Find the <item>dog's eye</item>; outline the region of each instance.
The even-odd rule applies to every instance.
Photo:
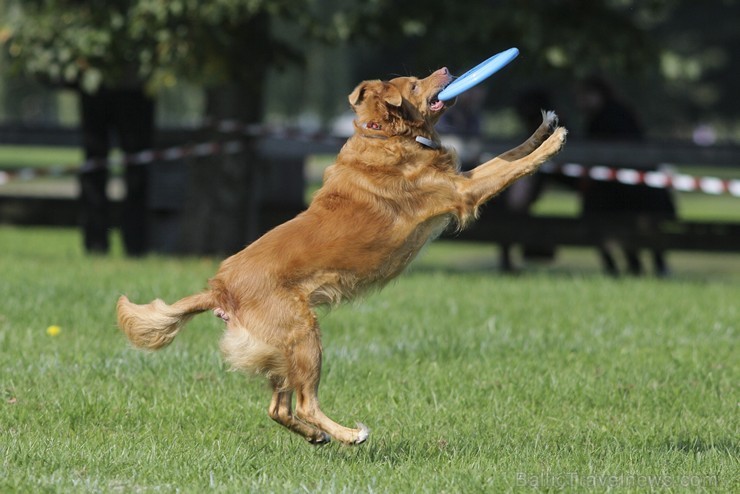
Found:
[[[414,82],[411,87],[411,91],[414,92],[416,92],[418,89],[418,83]]]

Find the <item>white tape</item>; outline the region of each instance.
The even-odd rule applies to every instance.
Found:
[[[572,177],[579,177],[583,175],[584,169],[583,165],[572,163],[567,163],[562,166],[562,171],[564,175]]]
[[[590,177],[596,180],[605,181],[612,179],[613,174],[612,169],[602,166],[595,166],[590,169],[589,174]]]
[[[193,151],[196,156],[207,156],[213,154],[214,148],[213,143],[201,143],[194,146]]]
[[[694,177],[689,175],[680,174],[673,177],[673,187],[677,190],[686,192],[690,192],[696,190],[696,180]]]
[[[740,180],[730,180],[729,182],[728,180],[727,188],[730,194],[734,195],[732,196],[740,197]]]
[[[127,157],[130,162],[134,164],[147,164],[151,163],[155,161],[155,152],[151,150],[146,150],[134,154]]]
[[[716,195],[727,193],[740,198],[740,179],[722,179],[714,177],[698,177],[682,174],[676,175],[662,171],[649,171],[643,172],[633,169],[602,166],[587,167],[577,163],[567,163],[560,166],[548,162],[539,169],[543,172],[553,174],[560,173],[566,176],[577,178],[586,176],[598,181],[615,181],[630,185],[644,184],[656,188],[673,188],[679,191],[686,192],[700,191],[707,194]],[[234,154],[244,151],[245,143],[239,139],[223,143],[215,142],[205,142],[189,146],[178,146],[165,149],[161,151],[149,150],[125,156],[121,159],[90,159],[82,163],[81,167],[71,167],[30,168],[0,172],[0,185],[6,184],[14,180],[30,180],[39,176],[58,176],[89,172],[104,167],[111,162],[127,164],[149,164],[159,160],[170,161],[181,159],[188,156],[204,157],[223,153]],[[235,120],[224,120],[210,127],[224,133],[239,133],[252,137],[268,136],[272,138],[306,142],[312,141],[333,142],[345,141],[344,138],[321,133],[306,133],[296,129],[284,128],[271,128],[258,124],[243,124]],[[494,157],[492,155],[484,158],[484,162]]]
[[[644,180],[645,184],[651,187],[658,188],[666,188],[670,185],[670,181],[669,177],[666,173],[657,171],[649,171],[644,174]]]
[[[702,177],[699,182],[700,190],[707,194],[715,195],[719,195],[723,193],[725,188],[724,183],[721,179],[713,177]]]
[[[168,161],[173,160],[177,160],[183,158],[185,155],[185,148],[177,147],[174,147],[163,150],[165,151],[162,154],[163,159]]]
[[[616,180],[621,183],[631,185],[636,185],[642,182],[641,178],[641,174],[637,170],[631,169],[618,169],[616,173]]]

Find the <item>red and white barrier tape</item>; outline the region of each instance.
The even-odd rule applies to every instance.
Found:
[[[646,171],[633,169],[601,166],[588,167],[574,163],[568,163],[561,165],[546,163],[540,170],[545,173],[552,174],[559,174],[576,178],[590,178],[594,180],[616,182],[628,185],[644,185],[655,188],[671,188],[683,192],[700,192],[712,195],[721,195],[726,193],[736,197],[740,197],[740,179],[723,179],[715,177],[700,177],[684,174],[675,174],[662,171]]]
[[[206,142],[193,145],[172,147],[160,150],[147,150],[111,159],[93,159],[87,160],[78,166],[70,165],[56,165],[40,168],[30,168],[7,170],[0,170],[0,186],[13,181],[24,181],[44,177],[56,177],[72,175],[88,172],[104,167],[108,164],[119,165],[144,165],[159,161],[171,161],[193,156],[199,157],[223,154],[235,154],[242,151],[244,144],[239,140],[232,140],[225,142]],[[348,138],[330,135],[324,132],[308,132],[298,128],[265,126],[261,124],[247,124],[234,120],[222,120],[210,125],[205,126],[224,134],[235,134],[257,138],[264,137],[302,142],[325,143],[336,145],[340,145]]]
[[[699,177],[683,174],[673,174],[660,171],[646,171],[624,168],[599,166],[589,167],[574,163],[559,165],[547,163],[539,170],[549,174],[560,174],[571,177],[586,177],[601,181],[614,181],[629,185],[645,185],[655,188],[671,188],[684,192],[700,192],[712,195],[728,194],[740,198],[740,180],[711,177]],[[158,150],[148,150],[108,160],[96,159],[86,161],[80,166],[54,166],[43,168],[29,168],[0,171],[0,185],[19,180],[29,180],[42,177],[55,177],[86,172],[101,168],[108,163],[126,165],[145,165],[158,161],[172,161],[194,156],[201,157],[222,154],[237,154],[245,148],[241,140],[231,140],[226,142],[207,142],[191,145],[179,146]],[[226,134],[240,134],[251,137],[266,137],[304,142],[342,142],[346,139],[318,132],[307,133],[299,129],[283,128],[279,129],[266,127],[258,124],[244,124],[237,121],[225,120],[216,123],[213,127],[219,132]]]
[[[238,140],[223,142],[208,142],[191,145],[171,147],[159,150],[147,150],[110,159],[88,159],[79,166],[59,165],[41,168],[28,168],[0,171],[0,185],[15,181],[25,181],[45,177],[56,177],[72,175],[91,171],[102,168],[107,164],[122,165],[147,165],[157,161],[173,161],[189,157],[202,157],[223,154],[236,154],[244,150],[244,144]]]
[[[295,127],[281,127],[258,124],[247,124],[234,120],[221,120],[212,125],[212,128],[221,133],[228,134],[240,134],[248,137],[281,139],[302,142],[337,144],[343,144],[349,137],[349,135],[343,137],[326,133],[325,131],[307,131],[303,129]]]

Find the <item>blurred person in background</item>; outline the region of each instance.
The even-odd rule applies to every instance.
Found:
[[[114,138],[124,155],[152,149],[154,143],[155,113],[155,104],[153,99],[146,95],[141,85],[132,82],[111,87],[102,86],[92,93],[80,91],[80,109],[82,138],[86,164],[79,174],[81,223],[85,248],[88,253],[103,254],[109,252],[109,233],[111,226],[110,207],[106,189],[109,177],[108,158]],[[121,219],[121,230],[124,248],[127,255],[134,256],[145,255],[149,248],[148,236],[148,165],[127,163],[124,172],[126,190]]]
[[[675,218],[677,212],[669,189],[653,188],[643,184],[629,185],[613,181],[600,181],[585,177],[581,183],[582,203],[582,217],[592,219],[617,216],[640,217],[657,217]],[[644,139],[644,132],[634,111],[624,102],[619,99],[610,85],[603,77],[591,76],[579,82],[576,88],[576,101],[585,118],[584,133],[586,138],[593,140],[617,142],[624,141],[640,141]],[[605,272],[613,276],[617,276],[621,273],[616,256],[622,249],[626,263],[626,270],[629,274],[638,275],[643,274],[643,266],[637,249],[620,245],[604,240],[599,248],[600,255]],[[669,272],[663,251],[655,249],[651,251],[656,275],[665,277]],[[619,163],[593,163],[606,166],[619,166]]]

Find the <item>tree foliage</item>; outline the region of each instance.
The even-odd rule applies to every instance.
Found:
[[[463,2],[412,0],[397,2],[390,0],[351,1],[352,8],[334,11],[329,35],[348,40],[371,39],[396,47],[414,45],[420,64],[430,64],[442,54],[460,59],[461,65],[466,66],[492,54],[496,49],[517,46],[528,56],[526,63],[533,67],[578,73],[590,70],[597,66],[619,72],[643,67],[656,59],[656,47],[649,37],[648,29],[671,9],[677,0],[555,0],[544,2],[513,0],[467,0]]]
[[[146,84],[151,90],[174,84],[178,77],[186,77],[196,82],[208,84],[243,78],[249,74],[249,64],[278,62],[297,56],[289,47],[269,34],[269,25],[272,17],[290,18],[292,9],[299,8],[308,1],[272,0],[212,0],[206,3],[195,0],[112,0],[90,1],[68,0],[32,0],[13,5],[3,37],[14,66],[25,73],[56,84],[79,85],[84,91],[95,91],[101,84],[118,85]]]
[[[5,0],[13,7],[0,33],[14,66],[29,75],[58,84],[76,84],[91,92],[101,84],[145,84],[152,90],[173,85],[181,78],[210,87],[234,82],[255,98],[261,98],[266,68],[311,57],[317,42],[347,46],[354,56],[340,62],[352,66],[351,80],[387,75],[400,67],[417,75],[445,63],[461,70],[502,49],[517,45],[522,53],[517,62],[517,71],[529,78],[558,78],[563,81],[599,71],[613,77],[645,75],[655,87],[667,87],[679,101],[688,100],[697,108],[738,108],[733,100],[728,107],[719,103],[728,99],[738,80],[732,68],[737,57],[737,0],[552,0],[545,2],[518,0],[403,0],[157,0]]]
[[[448,1],[408,0],[397,2],[390,0],[337,1],[332,0],[143,0],[34,0],[17,2],[5,37],[14,65],[35,76],[59,83],[80,83],[85,90],[93,90],[103,82],[118,83],[139,79],[154,88],[173,84],[177,77],[208,83],[248,77],[250,64],[262,62],[273,64],[295,59],[302,46],[269,29],[277,20],[293,22],[292,31],[302,41],[313,38],[331,42],[371,40],[381,47],[414,47],[416,64],[433,66],[440,52],[453,53],[460,64],[469,64],[491,53],[493,47],[520,46],[531,66],[576,72],[599,66],[616,71],[635,70],[657,60],[655,47],[646,34],[646,27],[676,1],[592,0],[562,0],[547,2],[522,2],[518,0],[470,0],[462,4]]]

